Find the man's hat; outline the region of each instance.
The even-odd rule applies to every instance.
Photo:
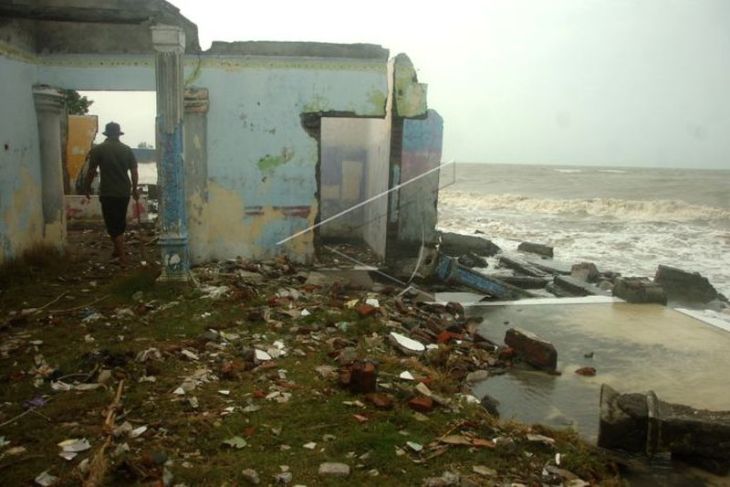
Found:
[[[104,130],[103,135],[108,136],[115,136],[124,135],[124,132],[122,132],[119,124],[115,122],[108,122],[105,127],[105,132]]]

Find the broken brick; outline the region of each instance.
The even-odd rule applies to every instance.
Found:
[[[393,398],[389,394],[381,393],[371,393],[365,396],[365,400],[375,406],[376,408],[384,410],[389,410],[393,408],[394,403]]]
[[[596,369],[592,367],[583,367],[576,370],[575,373],[579,375],[586,376],[595,376],[596,374]]]
[[[445,344],[453,340],[459,340],[464,337],[460,334],[445,330],[439,333],[436,340],[440,344]]]
[[[501,360],[505,361],[512,360],[515,356],[516,354],[514,349],[510,347],[503,347],[499,352],[498,358]]]
[[[356,310],[359,315],[363,317],[371,316],[377,312],[378,310],[377,308],[371,305],[364,303],[357,305]]]
[[[377,380],[377,367],[373,362],[367,361],[358,361],[347,367],[340,369],[339,374],[339,382],[342,387],[347,387],[352,393],[361,394],[365,394],[375,392]]]
[[[417,412],[426,413],[433,411],[433,401],[431,398],[423,396],[418,396],[411,399],[408,403],[409,407]]]

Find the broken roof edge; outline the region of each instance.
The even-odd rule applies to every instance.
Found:
[[[209,49],[202,54],[223,55],[244,55],[274,57],[304,57],[327,58],[338,58],[372,60],[387,62],[389,58],[389,50],[379,45],[359,43],[353,44],[346,44],[315,42],[278,41],[236,41],[232,42],[214,41]]]
[[[197,25],[182,14],[179,8],[164,0],[97,0],[93,3],[83,0],[0,0],[0,20],[25,20],[34,22],[30,27],[35,38],[40,39],[33,47],[35,53],[54,52],[83,54],[92,53],[132,53],[136,54],[154,53],[153,45],[145,46],[136,45],[126,49],[130,35],[129,26],[144,30],[156,24],[179,26],[185,33],[185,52],[193,54],[201,52]],[[76,43],[72,33],[76,25],[87,30]],[[99,41],[107,38],[114,39],[115,44],[107,42],[104,47],[94,47],[93,40]],[[49,46],[44,45],[43,39],[52,39]],[[0,23],[0,28],[4,27],[4,23]]]

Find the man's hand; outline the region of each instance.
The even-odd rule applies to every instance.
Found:
[[[139,194],[137,189],[135,187],[132,192],[132,198],[136,201],[140,200],[139,199]]]

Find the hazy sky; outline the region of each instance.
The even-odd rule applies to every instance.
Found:
[[[376,43],[391,49],[391,56],[406,51],[418,69],[419,80],[429,84],[429,106],[439,111],[445,118],[444,161],[584,165],[625,165],[730,168],[730,0],[453,0],[437,7],[424,3],[373,0],[362,3],[323,0],[263,2],[254,3],[217,0],[171,0],[189,19],[198,24],[201,47],[206,50],[213,40],[272,40]],[[126,124],[127,143],[153,140],[152,122],[144,130],[137,121]],[[99,99],[96,106],[105,124],[109,111],[116,114],[118,103]]]

